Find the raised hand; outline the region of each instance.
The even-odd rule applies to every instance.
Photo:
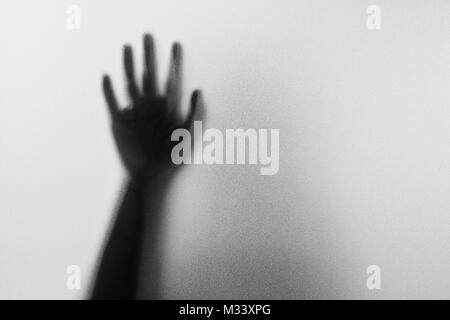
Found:
[[[170,157],[172,147],[178,142],[171,142],[171,133],[178,128],[189,128],[193,119],[199,99],[200,92],[196,90],[192,93],[189,113],[185,120],[180,120],[179,112],[181,97],[181,83],[182,51],[180,43],[175,43],[172,47],[172,52],[169,75],[165,94],[159,94],[158,89],[153,38],[147,34],[144,38],[144,71],[141,89],[139,88],[135,76],[132,50],[131,46],[124,46],[123,55],[123,60],[125,71],[130,105],[125,108],[120,108],[115,97],[110,78],[106,74],[103,78],[103,90],[111,116],[113,133],[119,153],[126,168],[131,176],[151,176],[164,171],[172,165]]]

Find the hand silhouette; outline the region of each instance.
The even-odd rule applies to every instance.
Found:
[[[178,142],[171,142],[171,133],[178,128],[184,128],[189,129],[199,100],[200,91],[196,90],[192,93],[189,113],[184,121],[180,120],[179,111],[181,96],[181,76],[182,50],[179,43],[173,44],[169,75],[165,95],[158,95],[154,48],[152,36],[147,34],[144,37],[144,71],[141,91],[138,87],[135,77],[132,50],[131,46],[124,46],[123,56],[130,106],[122,109],[118,105],[109,76],[105,75],[103,79],[103,89],[106,101],[111,115],[113,135],[121,158],[129,174],[133,176],[152,176],[162,172],[172,166],[170,156],[172,147]]]

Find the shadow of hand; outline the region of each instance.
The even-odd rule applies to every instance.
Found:
[[[161,173],[174,166],[170,156],[172,147],[178,142],[171,142],[171,133],[178,128],[189,128],[193,120],[199,99],[200,91],[196,90],[192,93],[189,113],[185,120],[180,120],[179,111],[181,96],[181,82],[182,50],[180,44],[176,43],[172,46],[172,54],[169,74],[165,95],[158,94],[153,38],[147,34],[144,38],[144,71],[142,85],[142,89],[139,89],[135,78],[132,49],[130,46],[124,46],[123,56],[130,106],[126,108],[119,108],[109,76],[105,75],[103,79],[103,89],[106,101],[111,115],[113,135],[121,158],[129,174],[133,176],[148,177]]]

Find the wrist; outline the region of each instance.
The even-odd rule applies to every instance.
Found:
[[[139,187],[145,187],[153,185],[157,186],[158,185],[164,184],[164,182],[170,181],[174,175],[176,171],[177,167],[169,167],[162,169],[142,170],[138,172],[128,172],[128,179],[132,185]]]

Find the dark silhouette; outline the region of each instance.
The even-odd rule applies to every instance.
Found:
[[[103,90],[111,117],[113,135],[121,158],[128,174],[126,188],[100,259],[91,294],[91,299],[137,299],[136,293],[141,251],[144,238],[152,244],[149,253],[152,278],[148,284],[152,286],[152,298],[158,298],[158,260],[156,256],[162,199],[171,178],[177,167],[172,162],[170,156],[172,147],[178,142],[171,142],[171,133],[178,128],[190,128],[199,100],[200,92],[197,90],[192,93],[189,114],[184,121],[180,120],[179,112],[181,96],[181,83],[182,49],[179,43],[173,44],[168,81],[164,95],[159,94],[158,90],[153,38],[147,34],[144,38],[144,71],[141,89],[138,85],[134,73],[132,48],[124,45],[123,60],[127,83],[128,94],[131,102],[129,107],[122,109],[118,106],[109,76],[103,76]]]

